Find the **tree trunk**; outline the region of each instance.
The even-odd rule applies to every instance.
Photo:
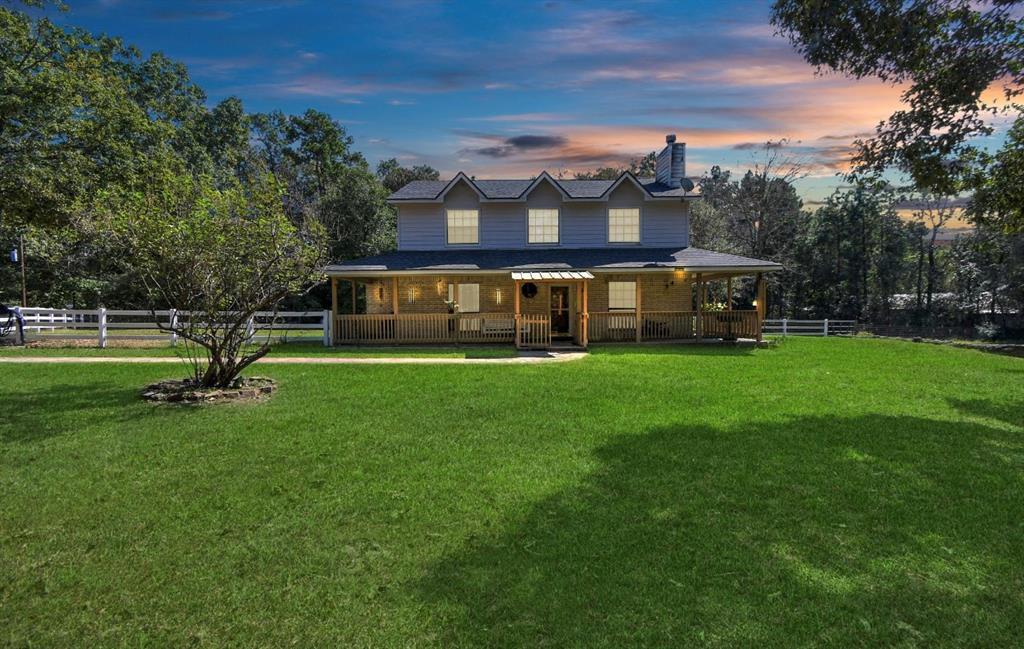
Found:
[[[932,321],[932,299],[934,290],[935,274],[935,241],[937,237],[938,228],[933,226],[929,243],[928,254],[928,269],[927,284],[926,309],[928,320]]]
[[[923,306],[923,278],[924,256],[924,243],[923,238],[919,237],[918,246],[917,280],[916,283],[916,311],[918,323],[920,323]]]

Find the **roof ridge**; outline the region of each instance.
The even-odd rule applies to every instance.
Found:
[[[481,197],[488,200],[523,200],[543,180],[549,180],[567,199],[600,200],[628,179],[650,198],[661,198],[672,199],[700,196],[698,194],[665,185],[655,178],[638,176],[630,170],[623,171],[615,179],[556,178],[545,169],[533,178],[506,178],[476,179],[460,170],[450,180],[423,180],[411,181],[389,196],[389,200],[414,200],[434,201],[440,199],[462,179]]]

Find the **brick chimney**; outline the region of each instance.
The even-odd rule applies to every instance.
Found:
[[[656,180],[665,185],[675,188],[680,187],[681,180],[685,177],[685,143],[676,142],[676,134],[667,134],[666,139],[666,146],[658,155],[656,159]]]

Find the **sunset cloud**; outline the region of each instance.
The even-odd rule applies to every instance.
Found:
[[[94,31],[117,34],[149,51],[159,50],[186,63],[213,103],[234,94],[251,110],[297,113],[316,107],[341,121],[371,162],[392,157],[438,168],[447,178],[460,169],[479,177],[531,177],[543,170],[568,173],[604,166],[625,166],[632,159],[664,146],[664,134],[675,133],[687,146],[687,172],[698,175],[713,165],[739,171],[750,167],[767,142],[788,141],[782,153],[799,157],[824,188],[835,186],[834,174],[847,170],[855,139],[870,137],[879,123],[901,107],[901,89],[873,80],[816,73],[769,24],[769,0],[754,0],[742,4],[665,0],[609,5],[539,0],[500,4],[423,2],[415,0],[354,0],[344,3],[291,0],[183,0],[167,7],[160,3],[72,4],[69,19]]]

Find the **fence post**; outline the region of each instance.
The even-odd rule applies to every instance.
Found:
[[[332,310],[323,310],[322,313],[323,335],[323,345],[326,347],[330,347],[332,343]]]
[[[826,317],[826,319],[824,319],[824,325],[823,329],[824,333],[824,337],[828,337],[829,333],[829,321]]]
[[[98,342],[100,348],[105,348],[107,344],[107,310],[102,307],[98,309]]]
[[[178,337],[176,333],[175,328],[177,325],[177,309],[170,309],[169,314],[170,342],[171,346],[176,346]]]
[[[783,337],[787,337],[788,318],[783,318],[782,323],[782,333]]]

